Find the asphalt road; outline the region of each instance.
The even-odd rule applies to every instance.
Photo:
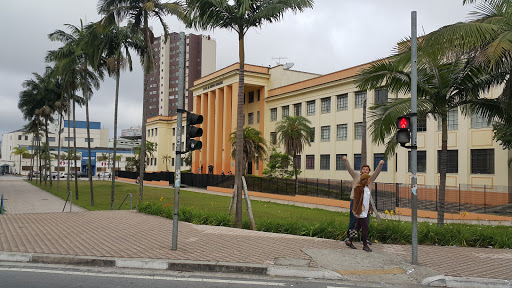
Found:
[[[133,269],[105,268],[34,264],[23,264],[3,262],[0,266],[0,287],[5,288],[69,288],[98,287],[107,288],[132,287],[136,288],[140,287],[165,288],[175,287],[192,288],[224,288],[245,287],[249,288],[256,287],[289,287],[312,288],[349,288],[372,287],[383,287],[377,283],[352,285],[336,283],[331,283],[309,279],[278,278],[265,276],[226,274],[190,273],[186,272],[137,270]]]

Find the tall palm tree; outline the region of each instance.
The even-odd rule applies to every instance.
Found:
[[[143,58],[144,45],[142,35],[139,31],[131,28],[131,22],[126,26],[120,28],[119,23],[120,19],[115,17],[112,14],[107,16],[97,24],[97,28],[100,34],[99,47],[100,54],[107,58],[107,70],[110,76],[114,77],[116,82],[115,100],[114,125],[113,159],[116,159],[117,150],[118,110],[120,77],[121,71],[128,66],[129,71],[133,70],[131,54],[129,49],[132,49]],[[111,209],[114,210],[115,177],[112,177],[111,194]],[[113,160],[113,170],[115,174],[116,162]]]
[[[512,132],[509,128],[512,124],[512,116],[509,108],[512,107],[512,63],[512,47],[511,43],[512,27],[512,0],[483,0],[475,6],[476,11],[470,13],[472,17],[469,22],[452,24],[441,28],[424,37],[424,41],[433,49],[452,54],[472,55],[473,62],[487,68],[489,72],[496,80],[493,86],[504,86],[502,93],[495,99],[479,99],[475,101],[469,101],[472,111],[480,113],[494,120],[493,127],[495,139],[505,148],[512,148]],[[463,0],[464,4],[476,3],[476,0]],[[488,85],[483,85],[481,92],[488,92]]]
[[[21,175],[22,169],[22,157],[27,157],[31,155],[28,153],[28,149],[25,147],[19,146],[13,148],[12,154],[16,155],[20,157],[19,164],[20,162],[18,174]]]
[[[296,156],[301,154],[305,145],[310,146],[310,141],[313,136],[313,130],[310,126],[312,122],[303,116],[289,116],[277,123],[276,130],[277,136],[280,142],[284,143],[285,150],[286,154],[292,156],[295,179],[295,191],[298,195],[298,178],[297,171]]]
[[[266,23],[272,23],[281,20],[287,11],[297,12],[301,12],[307,8],[312,8],[314,0],[270,0],[266,1],[246,0],[231,1],[227,0],[186,0],[185,5],[183,18],[188,27],[192,27],[199,29],[208,30],[218,28],[226,29],[235,31],[238,35],[239,53],[239,71],[237,113],[237,126],[236,131],[238,140],[236,146],[238,152],[235,157],[235,184],[237,188],[236,195],[237,200],[235,210],[235,227],[242,228],[242,185],[241,178],[243,174],[243,130],[244,70],[245,58],[244,37],[249,29],[255,27],[260,27]]]
[[[147,75],[154,66],[154,59],[152,45],[154,39],[154,35],[149,25],[149,19],[157,19],[163,28],[165,40],[167,40],[169,29],[163,18],[168,15],[181,15],[181,6],[179,2],[167,3],[163,3],[159,0],[99,0],[97,7],[98,13],[102,15],[110,15],[119,19],[123,19],[127,18],[133,22],[132,29],[140,31],[144,38],[143,55],[144,71]],[[145,151],[146,147],[146,101],[145,97],[147,89],[148,77],[144,77],[143,115],[142,120],[141,151],[141,155],[146,155]],[[140,179],[139,184],[139,203],[143,202],[143,183],[145,167],[145,158],[141,156],[139,164],[139,175]]]
[[[37,150],[35,146],[36,144],[36,139],[39,139],[41,135],[40,132],[39,127],[43,125],[41,125],[41,121],[35,114],[30,121],[24,126],[25,133],[33,135],[32,140],[31,148],[32,152],[31,157],[31,168],[29,180],[32,181],[34,172],[34,166],[36,162],[35,156],[37,155],[36,150]]]
[[[100,81],[103,77],[103,72],[99,63],[96,50],[98,44],[96,30],[92,24],[84,26],[82,20],[79,27],[69,24],[64,25],[70,30],[70,34],[60,29],[55,31],[49,35],[50,40],[63,42],[64,46],[59,49],[54,53],[49,52],[47,56],[47,61],[65,61],[69,65],[76,68],[76,82],[78,87],[82,90],[83,98],[85,101],[87,129],[87,138],[90,139],[89,102],[92,96],[92,88],[99,89]],[[89,169],[89,179],[91,199],[91,206],[94,206],[94,198],[92,176],[91,169]],[[90,140],[88,142],[89,167],[92,167]]]
[[[441,121],[442,139],[442,147],[439,166],[440,174],[438,225],[442,226],[444,222],[444,212],[446,177],[447,170],[448,112],[453,109],[462,108],[463,113],[467,112],[465,105],[469,99],[479,99],[479,88],[493,81],[481,67],[471,65],[471,60],[466,57],[439,53],[420,43],[418,47],[418,86],[417,90],[418,100],[417,104],[418,118],[432,117]],[[356,80],[359,89],[373,89],[384,86],[390,93],[403,94],[410,93],[411,86],[410,65],[410,47],[404,47],[408,44],[401,43],[401,53],[387,59],[377,61],[360,71]],[[396,135],[396,118],[412,111],[410,98],[396,98],[387,103],[379,104],[372,107],[373,113],[371,117],[373,121],[370,127],[373,142],[379,144],[386,144],[385,157],[395,152],[397,142],[395,137],[390,137]]]
[[[247,169],[247,164],[252,161],[262,159],[266,156],[267,152],[267,144],[260,131],[255,129],[251,127],[244,127],[243,132],[243,175]],[[237,135],[236,130],[230,134],[229,142],[231,143],[232,154],[233,159],[235,157],[237,150]]]

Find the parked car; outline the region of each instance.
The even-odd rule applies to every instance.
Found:
[[[61,172],[60,177],[61,178],[67,178],[68,176],[68,172]],[[74,173],[69,173],[70,177],[72,178],[74,177]]]
[[[109,171],[105,172],[99,172],[98,174],[100,178],[109,178],[111,176],[111,172],[107,172]]]
[[[51,174],[46,176],[48,177],[46,178],[49,178],[51,176],[52,179],[56,179],[58,175],[58,172],[51,172]]]
[[[83,171],[78,171],[77,173],[77,177],[81,178],[84,177],[88,177],[88,176],[87,172]]]

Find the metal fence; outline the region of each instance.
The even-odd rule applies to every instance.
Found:
[[[491,185],[477,185],[461,184],[456,187],[446,187],[445,191],[444,212],[471,212],[489,214],[512,215],[512,187]],[[248,175],[246,178],[247,188],[251,191],[283,195],[302,195],[350,201],[350,194],[352,187],[352,181],[346,180],[341,180],[310,178],[299,178],[297,193],[294,179],[286,179],[266,177],[260,177]],[[373,183],[372,191],[378,211],[393,210],[397,207],[411,208],[411,184],[389,183]],[[233,189],[234,185],[234,175],[224,175],[181,173],[181,182],[183,187],[191,187],[204,188],[211,186]],[[439,211],[441,204],[439,197],[439,186],[423,185],[418,185],[418,209],[429,211]],[[170,186],[174,181],[174,172],[155,172],[153,173],[145,173],[144,181],[168,181]],[[136,179],[140,173],[125,171],[115,171],[119,177]]]

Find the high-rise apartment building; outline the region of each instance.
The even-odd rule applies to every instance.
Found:
[[[176,113],[178,98],[179,45],[180,37],[179,33],[174,32],[169,34],[166,42],[164,36],[156,37],[153,42],[153,47],[155,58],[155,67],[144,77],[148,77],[147,88],[145,92],[146,106],[146,119],[155,116],[174,116]],[[184,92],[185,96],[184,101],[184,109],[193,110],[192,92],[188,88],[193,86],[194,81],[216,71],[216,42],[208,36],[200,35],[188,34],[185,38]]]

